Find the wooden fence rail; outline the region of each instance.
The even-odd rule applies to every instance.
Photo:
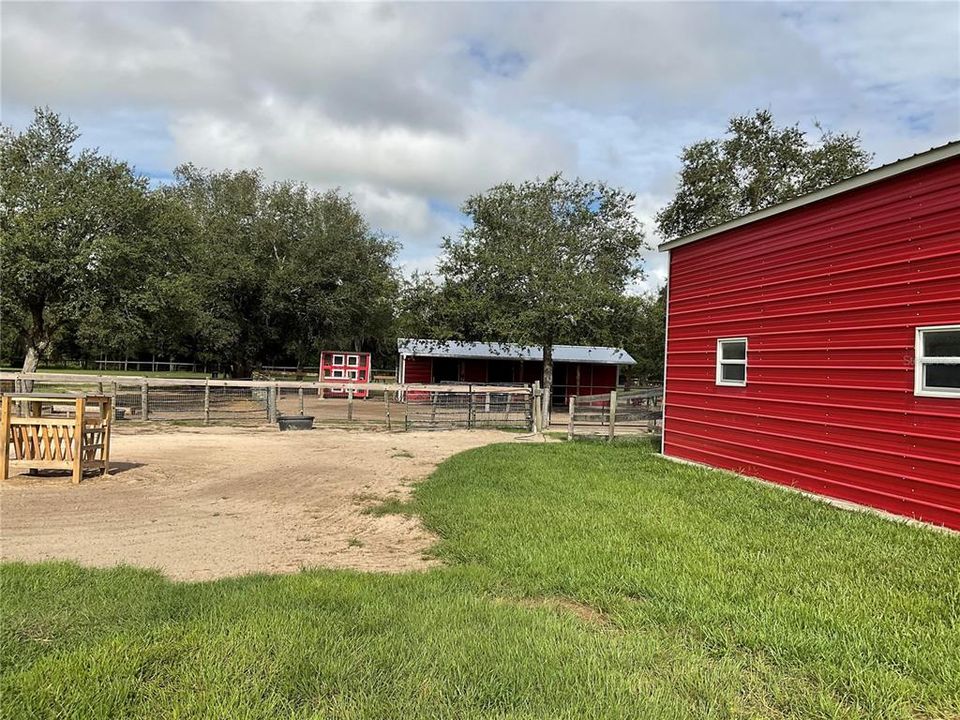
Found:
[[[382,425],[389,429],[398,428],[390,403],[401,405],[404,429],[458,427],[497,427],[533,430],[540,426],[539,409],[534,402],[538,386],[372,383],[265,380],[183,379],[101,374],[0,372],[0,392],[10,393],[37,390],[61,392],[95,392],[112,397],[118,418],[141,420],[167,420],[209,423],[213,422],[276,423],[280,418],[294,415],[314,417],[317,423]]]
[[[104,375],[57,373],[18,373],[0,371],[0,381],[30,381],[48,383],[108,384],[160,387],[167,386],[261,388],[273,387],[295,389],[300,388],[320,390],[324,389],[345,392],[351,388],[355,391],[431,391],[458,394],[470,394],[482,385],[373,383],[277,380],[238,380],[182,378],[163,378],[129,375]],[[482,391],[506,394],[531,394],[531,386],[485,384]]]
[[[567,433],[568,439],[572,439],[578,435],[604,436],[611,441],[618,435],[654,434],[658,432],[662,419],[662,388],[654,387],[628,390],[615,390],[608,393],[571,397],[569,403]]]

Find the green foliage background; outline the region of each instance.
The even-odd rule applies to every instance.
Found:
[[[26,358],[25,369],[32,369],[42,358],[147,357],[194,359],[245,377],[257,363],[313,365],[324,345],[378,351],[392,345],[393,311],[399,286],[394,262],[398,244],[370,229],[350,197],[337,191],[318,193],[299,182],[266,183],[259,171],[211,172],[187,164],[176,169],[173,184],[154,188],[127,165],[90,150],[74,152],[79,129],[50,110],[37,109],[33,123],[21,134],[4,127],[0,140],[2,179],[0,266],[2,270],[0,360]]]
[[[381,368],[395,363],[397,336],[514,342],[527,345],[602,344],[623,347],[639,361],[627,373],[641,383],[659,383],[663,365],[664,290],[637,296],[629,290],[642,278],[646,233],[633,212],[633,194],[606,184],[554,175],[542,180],[501,184],[468,198],[461,208],[468,220],[456,237],[443,239],[436,273],[403,277],[397,265],[398,242],[370,228],[350,196],[336,190],[318,193],[300,182],[267,182],[259,170],[213,172],[187,164],[176,169],[172,183],[155,187],[126,163],[92,150],[76,150],[80,129],[49,109],[37,109],[32,124],[22,131],[0,128],[0,364],[21,363],[29,370],[42,361],[106,357],[192,360],[244,377],[259,365],[314,365],[324,346],[373,351]],[[726,135],[684,148],[676,196],[656,217],[656,230],[664,238],[691,233],[836,182],[866,169],[872,156],[861,148],[859,136],[825,132],[813,143],[798,126],[777,126],[770,112],[732,117]]]

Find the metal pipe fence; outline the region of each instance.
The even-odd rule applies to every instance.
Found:
[[[649,387],[577,397],[571,396],[568,402],[567,430],[568,440],[580,435],[605,436],[612,439],[618,435],[634,435],[657,434],[661,431],[663,412],[663,387]]]
[[[527,386],[474,385],[461,386],[421,385],[389,383],[347,383],[276,381],[245,381],[40,373],[0,373],[0,392],[96,392],[113,396],[118,420],[149,421],[179,421],[191,423],[274,424],[283,416],[311,416],[317,426],[369,426],[389,430],[476,428],[533,429],[535,419],[534,388]]]
[[[471,428],[507,428],[532,429],[534,424],[534,411],[531,394],[527,391],[519,392],[515,390],[510,392],[486,390],[483,386],[469,385],[466,392],[433,391],[427,392],[416,390],[406,390],[404,405],[404,425],[406,429],[421,428],[431,429],[448,426]]]

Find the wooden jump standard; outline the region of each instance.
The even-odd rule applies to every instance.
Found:
[[[11,465],[36,469],[64,469],[72,471],[72,481],[79,484],[84,470],[97,469],[104,475],[109,469],[110,438],[113,415],[113,398],[104,395],[41,393],[4,394],[0,403],[0,481],[9,478]],[[26,417],[13,417],[13,401],[20,401],[26,409]],[[55,408],[65,408],[72,416],[43,415],[45,407],[51,411]]]

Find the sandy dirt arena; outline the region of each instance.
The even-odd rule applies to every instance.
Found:
[[[493,430],[393,433],[328,429],[282,433],[274,429],[151,427],[136,430],[117,425],[113,436],[110,476],[91,476],[74,486],[67,475],[14,475],[0,486],[0,556],[5,560],[69,559],[91,567],[124,564],[157,569],[176,580],[202,580],[252,573],[282,573],[317,566],[390,572],[420,569],[431,564],[422,554],[435,539],[416,519],[395,515],[374,516],[362,510],[390,498],[405,498],[411,491],[411,483],[427,476],[439,462],[460,451],[490,443],[516,441],[518,436]]]

